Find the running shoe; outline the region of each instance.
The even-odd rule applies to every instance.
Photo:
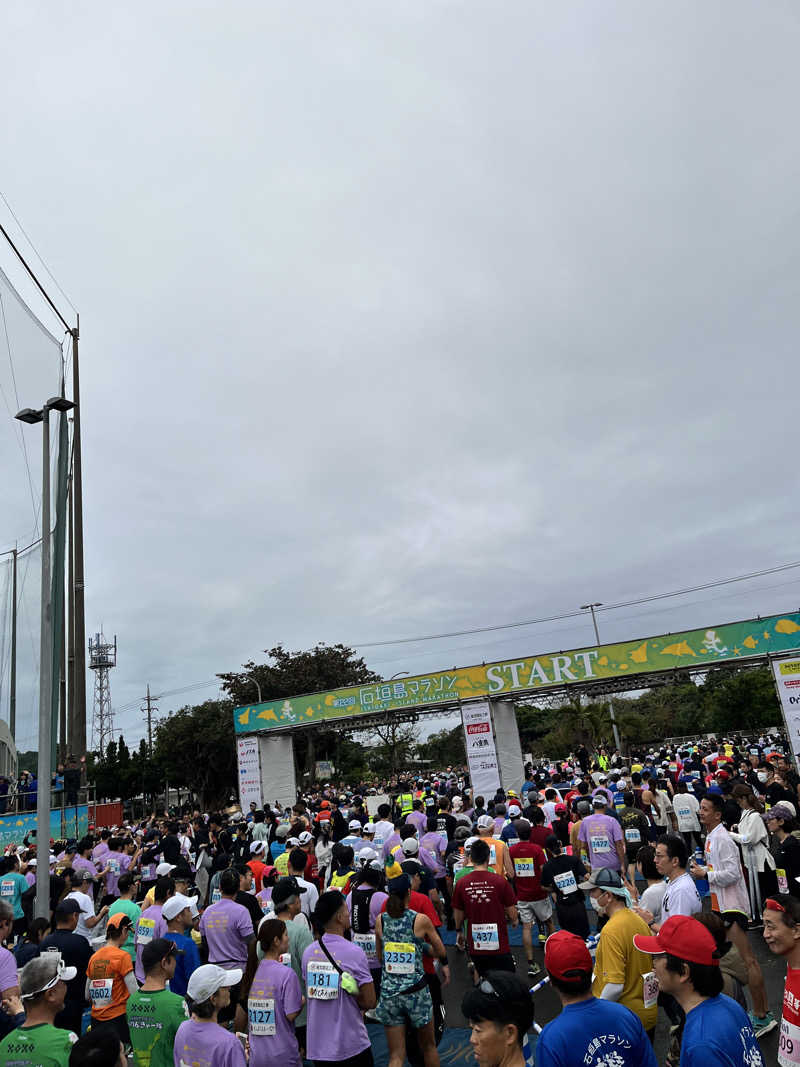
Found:
[[[527,972],[530,977],[533,977],[540,973],[541,973],[541,969],[537,962],[533,961],[528,961],[528,970]]]
[[[774,1029],[778,1025],[777,1021],[772,1013],[768,1011],[763,1017],[758,1017],[753,1013],[749,1013],[749,1018],[756,1037],[760,1037]]]

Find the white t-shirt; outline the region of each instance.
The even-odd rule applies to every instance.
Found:
[[[85,918],[93,918],[95,914],[94,904],[92,899],[89,895],[76,890],[67,894],[67,899],[75,899],[81,907],[81,911],[77,926],[74,932],[89,940],[96,936],[98,932],[97,928],[91,929],[85,925]]]
[[[395,831],[394,824],[386,820],[379,820],[375,825],[375,832],[372,847],[380,853],[380,849],[385,842]]]
[[[679,793],[673,798],[673,808],[678,824],[678,831],[683,832],[700,832],[700,826],[697,814],[699,810],[699,803],[695,795]]]
[[[654,923],[661,923],[663,918],[662,913],[662,903],[668,883],[662,881],[649,886],[641,895],[640,900],[640,905],[652,913]]]
[[[676,915],[691,916],[702,911],[702,902],[694,881],[689,873],[685,873],[674,880],[667,883],[661,906],[662,916],[661,922]]]
[[[298,877],[296,879],[300,888],[304,888],[308,891],[300,895],[301,913],[310,919],[311,915],[315,909],[319,896],[317,888],[310,882],[302,878]]]

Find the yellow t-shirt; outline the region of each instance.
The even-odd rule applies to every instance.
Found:
[[[633,944],[634,935],[652,936],[644,920],[628,908],[617,910],[602,929],[598,943],[595,967],[595,978],[592,989],[593,994],[599,998],[606,983],[623,984],[623,990],[617,1001],[638,1015],[646,1031],[656,1026],[658,1012],[657,1004],[644,1008],[643,976],[653,969],[651,956],[636,949]]]
[[[275,868],[281,877],[286,877],[288,874],[288,864],[289,856],[291,849],[280,854],[275,861]]]

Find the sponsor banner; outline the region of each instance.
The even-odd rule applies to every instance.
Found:
[[[487,798],[492,797],[500,786],[500,775],[493,731],[491,711],[487,701],[462,707],[462,719],[465,736],[466,754],[469,767],[473,796],[482,795]]]
[[[327,720],[352,719],[389,711],[457,703],[490,697],[502,697],[589,681],[636,676],[689,667],[699,668],[800,649],[800,612],[623,642],[509,660],[284,699],[236,708],[234,712],[235,733],[241,734],[311,725]]]
[[[50,809],[50,835],[53,840],[59,840],[71,837],[82,838],[88,833],[88,806],[84,804],[63,809]],[[0,849],[12,844],[21,845],[24,837],[37,829],[37,817],[36,812],[23,813],[0,816]],[[31,836],[30,840],[34,845],[37,839]]]
[[[771,663],[785,724],[789,747],[798,770],[800,770],[800,657],[773,659]]]
[[[315,766],[315,771],[316,779],[319,781],[330,779],[333,775],[333,763],[330,761],[316,761]]]
[[[247,812],[251,803],[255,801],[257,809],[263,808],[260,769],[258,738],[254,736],[237,738],[237,753],[240,805],[243,812]]]

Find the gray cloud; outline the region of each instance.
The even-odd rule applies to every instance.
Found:
[[[306,5],[299,11],[257,4],[111,8],[87,2],[62,20],[36,4],[12,13],[3,73],[17,104],[3,123],[14,162],[2,187],[82,313],[87,547],[87,630],[101,622],[120,637],[120,665],[111,683],[116,703],[214,676],[279,641],[298,649],[319,640],[377,640],[543,615],[593,599],[612,601],[783,562],[797,556],[794,366],[798,321],[797,140],[793,135],[799,28],[793,4],[532,5]],[[776,579],[604,619],[609,639],[796,607],[798,585]],[[589,625],[552,626],[370,651],[369,662],[387,674],[586,643]],[[8,545],[32,524],[24,480],[13,514],[1,527]],[[3,444],[3,467],[22,480],[19,456]],[[138,711],[119,718],[128,737],[143,733]]]

